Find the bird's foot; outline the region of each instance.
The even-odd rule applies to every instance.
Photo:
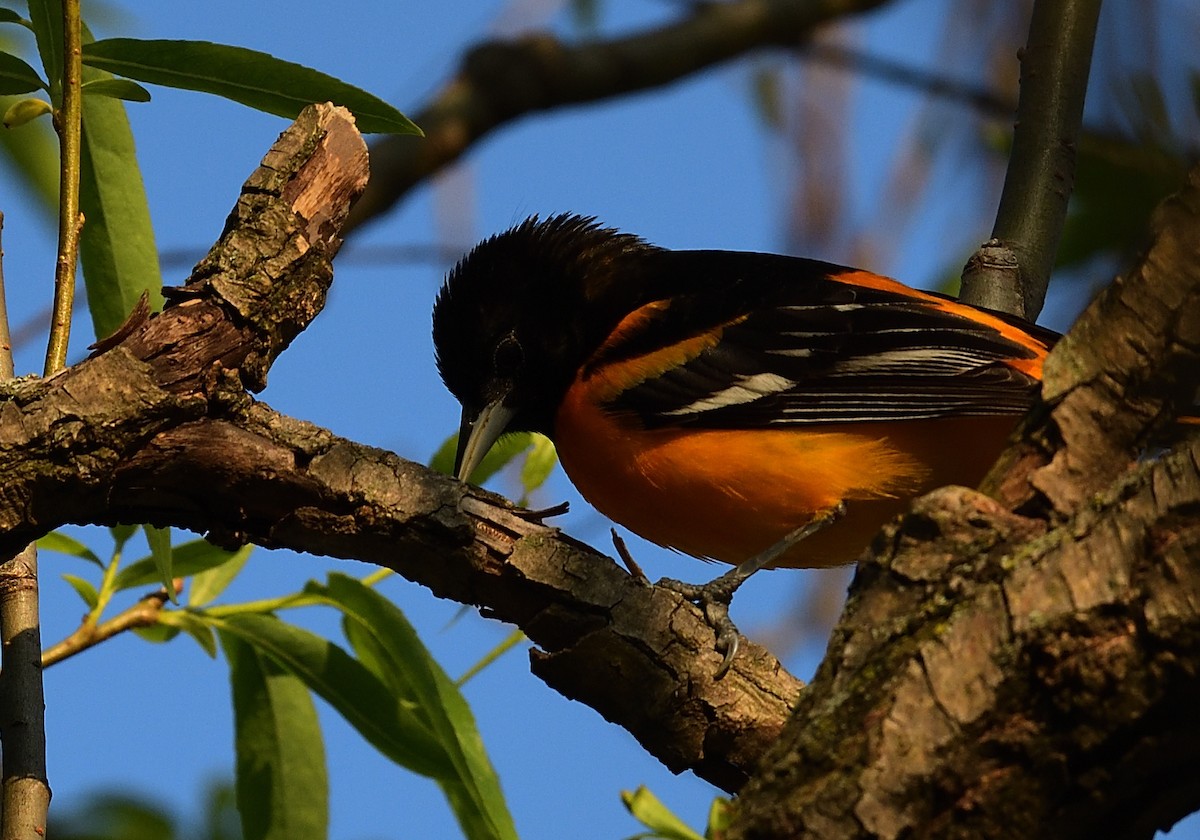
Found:
[[[707,622],[717,635],[716,649],[723,654],[723,659],[714,675],[714,681],[723,678],[730,668],[740,646],[740,635],[729,614],[729,608],[734,594],[743,583],[759,570],[770,566],[797,543],[837,521],[845,514],[845,503],[841,503],[817,516],[813,520],[789,533],[765,550],[741,563],[707,584],[697,585],[670,579],[661,579],[657,585],[678,593],[701,608]]]
[[[740,635],[729,614],[729,609],[734,593],[750,575],[741,573],[742,567],[738,566],[706,584],[691,584],[673,579],[661,579],[657,585],[678,593],[699,607],[716,634],[716,650],[724,656],[714,675],[714,680],[721,680],[729,670],[740,646]]]

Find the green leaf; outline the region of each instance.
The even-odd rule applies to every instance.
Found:
[[[55,225],[58,193],[58,142],[49,119],[26,124],[21,131],[0,131],[0,148],[11,164],[8,170],[11,174],[8,189],[36,199],[35,207],[40,209],[48,225]],[[0,122],[15,102],[26,101],[6,97],[0,99]]]
[[[255,546],[249,544],[233,552],[228,552],[211,545],[212,551],[224,553],[227,559],[215,566],[196,573],[191,582],[189,591],[188,604],[194,607],[204,606],[217,598],[240,572],[245,565]]]
[[[147,542],[149,546],[152,560],[158,575],[158,579],[169,594],[173,603],[177,602],[174,586],[173,557],[170,528],[159,528],[149,525],[145,525],[144,530]]]
[[[182,836],[173,816],[161,806],[126,793],[101,792],[87,796],[83,808],[77,805],[56,815],[50,837],[83,840],[175,840]]]
[[[119,524],[118,525],[110,526],[109,530],[115,544],[115,553],[119,553],[123,550],[124,546],[138,531],[138,525]]]
[[[705,833],[705,840],[714,840],[725,837],[732,821],[733,810],[731,801],[724,797],[715,797],[710,807]]]
[[[392,761],[414,772],[437,779],[453,778],[454,770],[442,747],[424,722],[410,709],[395,697],[378,677],[336,645],[310,632],[286,623],[272,615],[240,614],[223,618],[205,617],[217,630],[234,634],[260,652],[268,654],[328,702],[377,749]]]
[[[89,610],[93,610],[99,602],[99,594],[95,587],[90,581],[65,572],[62,576],[72,587],[88,606]]]
[[[52,531],[37,540],[37,546],[39,550],[56,552],[86,560],[93,563],[103,570],[104,564],[96,554],[81,542],[59,531]]]
[[[454,683],[460,688],[497,660],[504,654],[526,640],[526,636],[522,630],[516,629],[459,677]]]
[[[83,98],[83,128],[80,193],[81,208],[86,220],[80,236],[80,256],[95,335],[98,339],[108,336],[120,326],[146,292],[152,312],[162,310],[162,282],[155,239],[133,139],[123,102],[102,95]],[[82,77],[85,84],[110,78],[109,74],[85,66]],[[92,40],[85,27],[84,41]]]
[[[1188,164],[1185,159],[1151,143],[1084,134],[1079,144],[1074,188],[1057,255],[1057,267],[1075,264],[1101,254],[1131,255],[1142,247],[1151,214],[1164,197],[1177,190],[1186,176]]]
[[[133,632],[142,639],[149,642],[159,644],[169,642],[178,636],[180,632],[179,628],[160,623],[155,625],[133,628]]]
[[[52,113],[51,106],[43,100],[36,98],[28,98],[15,101],[4,111],[2,122],[4,127],[10,129],[22,126],[40,117]]]
[[[165,626],[188,633],[210,657],[215,658],[217,654],[217,648],[214,633],[210,625],[204,619],[193,613],[183,610],[161,610],[158,616],[159,624]]]
[[[0,8],[0,23],[13,23],[24,26],[28,28],[32,27],[31,23],[12,10],[7,8]]]
[[[52,101],[60,101],[63,70],[63,34],[62,30],[63,16],[61,0],[28,0],[31,26],[34,32],[43,69],[50,84]]]
[[[502,469],[510,462],[533,445],[534,437],[532,433],[520,432],[503,435],[489,451],[470,478],[472,484],[481,485]],[[459,434],[454,433],[439,448],[430,461],[430,468],[447,475],[452,475]]]
[[[635,819],[654,832],[654,836],[670,840],[705,840],[668,809],[659,799],[644,786],[639,786],[634,792],[624,791],[620,794],[622,801]]]
[[[293,119],[307,105],[328,101],[347,107],[354,113],[358,129],[364,133],[422,134],[419,129],[399,111],[375,96],[318,71],[249,49],[199,41],[165,40],[144,40],[121,38],[95,42],[84,47],[83,60],[85,64],[145,82],[215,94],[268,113]]]
[[[245,840],[324,840],[328,829],[328,785],[323,742],[318,718],[309,692],[303,682],[272,659],[233,633],[221,632],[220,639],[230,665],[235,724],[236,768],[236,794]]]
[[[520,476],[523,490],[523,494],[527,496],[542,486],[552,473],[557,463],[557,457],[554,445],[544,434],[532,434],[532,446],[522,466]]]
[[[235,559],[245,548],[230,552],[213,545],[205,540],[200,539],[174,546],[172,550],[172,569],[175,576],[185,578],[208,570],[217,568]],[[114,582],[114,592],[140,586],[153,585],[162,581],[152,556],[134,562],[119,572]]]
[[[124,79],[96,79],[82,85],[81,90],[84,95],[97,95],[134,102],[148,102],[152,99],[150,93],[142,86],[130,80]]]
[[[0,94],[20,94],[38,90],[49,90],[48,85],[30,65],[21,59],[6,52],[0,51]]]
[[[468,704],[452,680],[433,659],[401,611],[386,598],[353,577],[332,573],[325,588],[311,583],[305,591],[318,592],[344,612],[346,633],[357,656],[398,695],[413,702],[417,713],[440,740],[454,766],[456,778],[439,781],[466,836],[475,840],[486,838],[516,838],[516,830],[509,813],[497,777],[484,748]]]

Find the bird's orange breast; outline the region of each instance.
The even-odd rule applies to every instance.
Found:
[[[598,376],[575,380],[556,415],[555,438],[563,468],[584,497],[609,518],[649,540],[693,555],[736,564],[767,548],[817,515],[845,500],[848,511],[843,519],[792,548],[776,565],[813,567],[852,562],[882,524],[905,509],[912,497],[944,484],[976,485],[1000,451],[1017,418],[1010,416],[949,418],[842,425],[824,424],[758,430],[642,429],[635,420],[609,414],[601,408],[612,383]]]

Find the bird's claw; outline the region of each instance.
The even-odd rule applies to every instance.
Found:
[[[714,680],[720,680],[727,674],[740,647],[740,635],[729,614],[729,607],[734,593],[742,581],[728,573],[704,585],[691,584],[673,579],[661,579],[657,585],[679,594],[700,608],[708,624],[716,634],[716,650],[724,656],[714,675]]]

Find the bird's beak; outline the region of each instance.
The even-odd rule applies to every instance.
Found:
[[[460,427],[454,471],[459,480],[466,481],[474,472],[493,445],[505,431],[515,415],[515,411],[505,406],[501,398],[489,404],[481,411],[473,415],[467,409],[463,411]]]

